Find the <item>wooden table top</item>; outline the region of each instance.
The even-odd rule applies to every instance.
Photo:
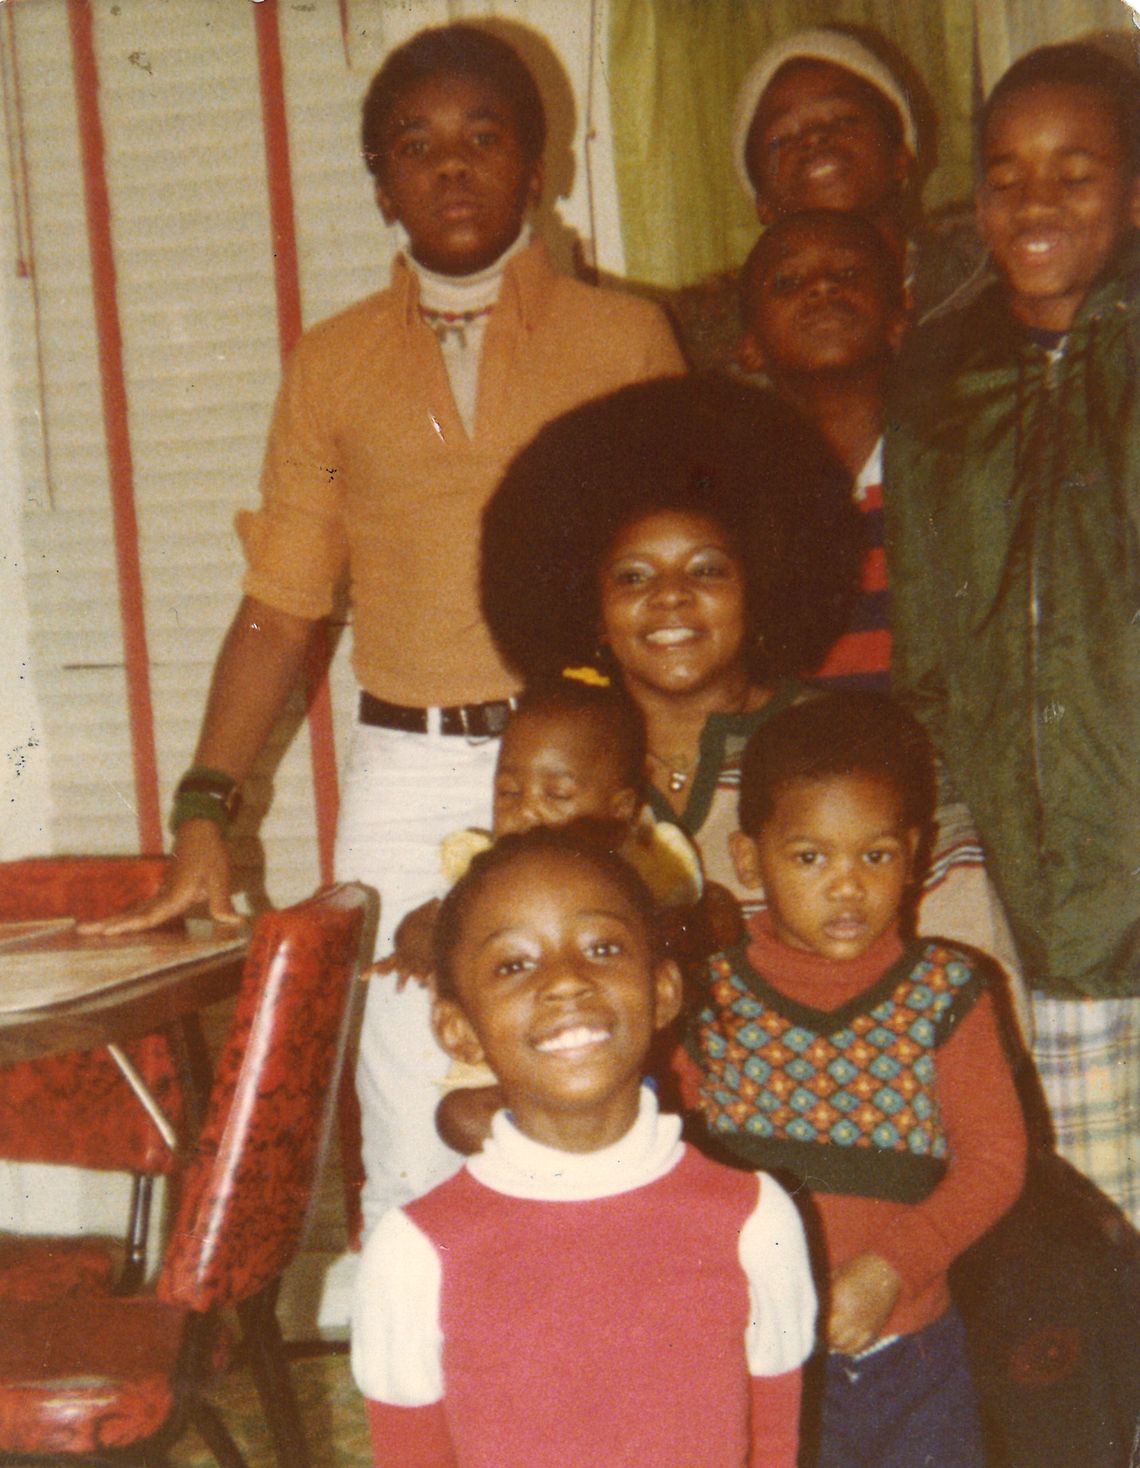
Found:
[[[0,1064],[121,1041],[155,1030],[233,993],[239,984],[249,930],[204,924],[205,931],[188,932],[181,926],[112,937],[80,935],[68,919],[32,923],[0,923]]]

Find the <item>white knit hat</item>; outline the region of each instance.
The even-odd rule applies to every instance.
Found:
[[[737,97],[732,132],[732,152],[737,173],[748,196],[753,198],[755,190],[748,173],[746,158],[747,140],[759,103],[777,71],[788,62],[795,60],[818,60],[836,65],[860,77],[886,96],[898,109],[902,122],[904,143],[912,155],[917,155],[916,127],[906,90],[881,59],[852,35],[836,30],[821,28],[798,31],[778,42],[763,53],[746,76]]]

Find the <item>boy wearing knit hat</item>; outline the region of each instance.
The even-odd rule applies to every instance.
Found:
[[[922,318],[984,274],[984,255],[971,221],[939,237],[917,226],[919,136],[914,111],[906,87],[877,53],[853,34],[840,29],[820,28],[799,31],[774,44],[758,58],[740,86],[734,111],[732,149],[735,170],[765,226],[786,215],[812,209],[860,213],[871,219],[897,254],[906,279],[908,304]],[[696,367],[742,365],[733,324],[736,271],[676,294],[670,305],[689,360]]]
[[[917,146],[915,124],[906,92],[880,59],[852,35],[821,29],[796,33],[766,51],[747,75],[738,96],[733,123],[733,159],[742,184],[755,199],[758,215],[766,225],[779,216],[813,208],[862,213],[872,219],[895,245],[902,247],[904,205],[916,162]]]

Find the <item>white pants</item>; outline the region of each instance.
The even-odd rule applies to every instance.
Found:
[[[363,881],[379,890],[381,901],[377,956],[390,952],[396,926],[406,913],[447,890],[440,866],[440,842],[450,832],[469,826],[489,826],[497,738],[475,739],[436,733],[416,734],[357,725],[353,732],[343,786],[335,859],[337,879]],[[414,982],[397,993],[393,977],[375,977],[369,980],[355,1077],[361,1109],[365,1186],[362,1200],[365,1237],[385,1211],[427,1191],[456,1171],[463,1158],[443,1144],[435,1131],[434,1112],[442,1093],[437,1086],[451,1063],[430,1032],[430,995]]]

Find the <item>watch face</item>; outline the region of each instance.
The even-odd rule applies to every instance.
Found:
[[[231,777],[220,772],[198,771],[191,769],[180,781],[175,791],[175,804],[189,798],[199,809],[199,813],[208,815],[210,802],[223,813],[227,824],[235,818],[241,807],[242,799],[238,782]],[[208,805],[203,812],[200,804],[203,800]]]

